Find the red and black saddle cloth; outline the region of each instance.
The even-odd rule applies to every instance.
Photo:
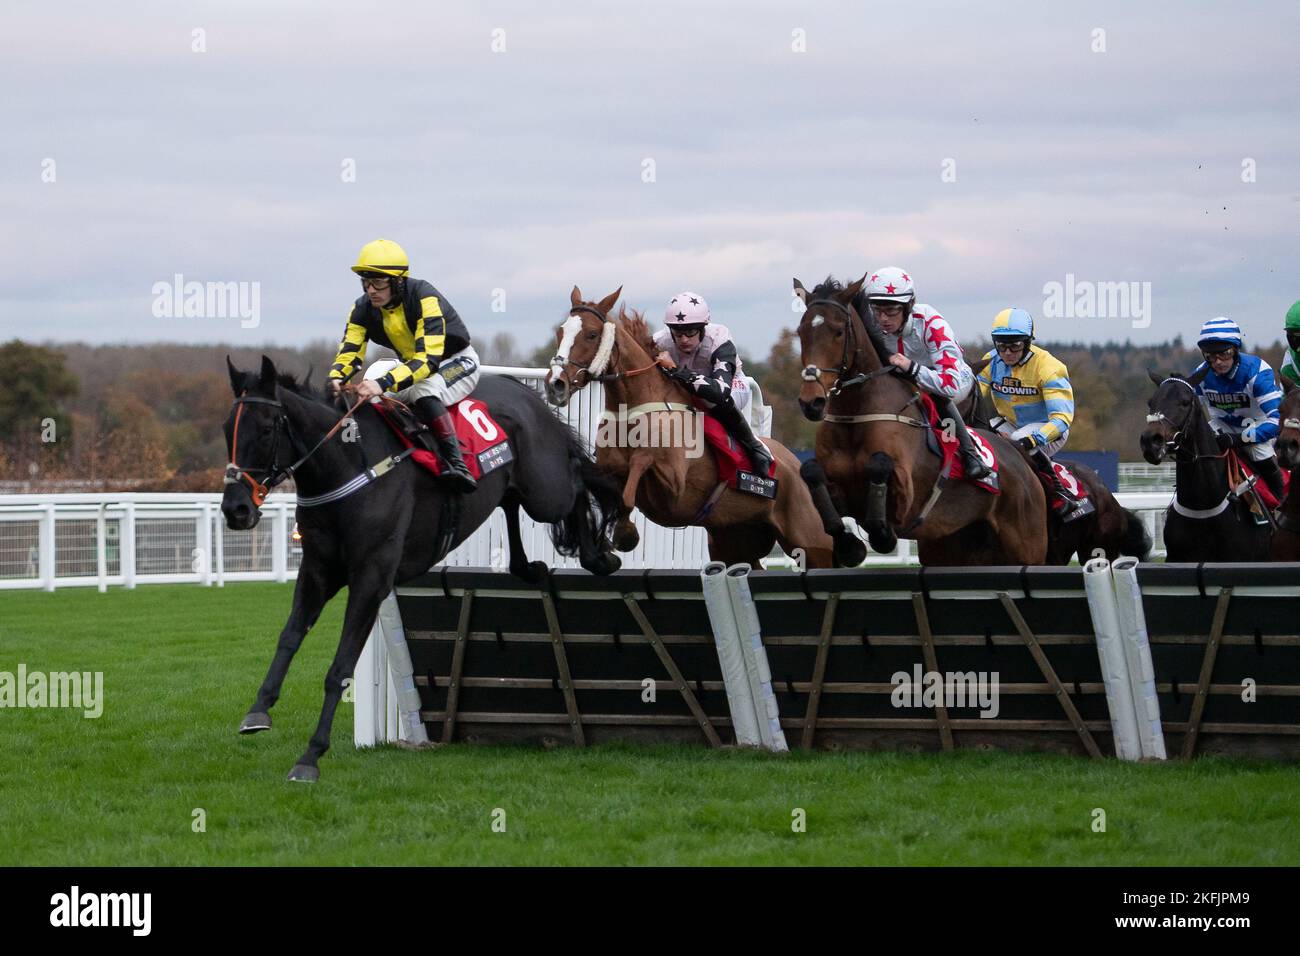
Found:
[[[1248,458],[1239,454],[1234,447],[1229,451],[1227,459],[1229,490],[1235,491],[1249,478],[1257,474]],[[1276,498],[1266,482],[1258,477],[1253,486],[1268,511],[1275,511],[1281,504]],[[1284,496],[1288,493],[1291,474],[1291,469],[1282,469]],[[1243,495],[1251,505],[1252,510],[1258,510],[1251,495]]]
[[[449,407],[466,465],[472,476],[477,480],[512,460],[513,456],[504,430],[492,417],[486,404],[471,396]],[[421,426],[412,411],[398,401],[371,402],[374,408],[407,448],[416,447],[410,457],[436,476],[442,473],[442,463],[433,452],[415,445],[409,436]]]
[[[959,453],[960,445],[956,436],[945,429],[932,396],[920,391],[919,397],[922,408],[930,425],[932,439],[931,446],[942,457],[941,474],[946,474],[949,479],[965,478],[964,464]],[[998,461],[992,445],[972,429],[971,435],[985,464],[991,469],[987,477],[979,479],[969,479],[974,485],[992,494],[1000,494]]]
[[[1071,497],[1080,502],[1087,502],[1091,498],[1087,486],[1074,475],[1063,463],[1051,461],[1051,468],[1059,479],[1063,488]],[[1061,511],[1065,506],[1049,476],[1035,469],[1035,473],[1043,485],[1050,508],[1054,511]]]
[[[706,413],[703,417],[706,443],[712,448],[719,476],[720,482],[733,489],[771,499],[776,498],[777,482],[775,478],[776,466],[775,457],[767,475],[758,475],[746,451],[730,436],[718,421]]]

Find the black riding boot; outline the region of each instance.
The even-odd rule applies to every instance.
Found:
[[[439,398],[425,397],[415,401],[414,409],[423,422],[428,425],[435,439],[444,469],[440,476],[440,483],[449,490],[465,493],[474,491],[477,484],[465,465],[451,415]]]
[[[982,458],[966,425],[957,410],[955,402],[950,398],[936,397],[936,404],[941,417],[940,424],[944,424],[944,419],[950,419],[954,424],[954,430],[959,446],[959,453],[962,457],[966,478],[981,479],[989,476],[991,471]]]
[[[753,433],[744,415],[735,405],[729,395],[726,401],[714,406],[709,413],[713,415],[725,429],[749,455],[756,473],[765,478],[769,476],[774,459],[769,449]]]
[[[1028,455],[1035,466],[1042,475],[1048,479],[1057,498],[1061,503],[1062,507],[1056,510],[1058,515],[1067,522],[1081,516],[1082,502],[1069,493],[1052,464],[1051,459],[1040,449],[1036,449]]]
[[[1270,455],[1268,458],[1256,461],[1249,461],[1249,464],[1253,469],[1267,485],[1279,502],[1284,498],[1284,481],[1281,467],[1277,460],[1276,456]]]

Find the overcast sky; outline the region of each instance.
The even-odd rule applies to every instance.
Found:
[[[1036,314],[1042,340],[1192,339],[1202,319],[1225,313],[1243,323],[1249,341],[1278,339],[1284,312],[1300,293],[1300,3],[897,3],[662,0],[468,3],[248,2],[6,2],[0,17],[0,217],[0,339],[292,343],[338,337],[359,285],[348,269],[364,241],[384,235],[407,248],[415,275],[431,280],[463,314],[477,340],[508,330],[530,352],[564,316],[573,284],[595,299],[622,285],[628,302],[659,320],[670,296],[685,288],[703,294],[749,356],[763,356],[781,328],[792,326],[790,279],[854,278],[873,267],[901,265],[965,340],[983,336],[998,309],[1016,304]],[[155,285],[180,273],[186,281],[258,283],[257,325],[234,316],[156,316]],[[1150,282],[1149,311],[1144,315],[1043,318],[1045,283]]]

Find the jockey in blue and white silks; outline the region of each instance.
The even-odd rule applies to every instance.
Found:
[[[1236,322],[1224,316],[1205,321],[1197,341],[1205,360],[1194,370],[1193,375],[1206,371],[1196,391],[1205,399],[1211,424],[1223,449],[1236,444],[1280,501],[1283,495],[1283,479],[1272,444],[1280,431],[1279,410],[1283,393],[1269,364],[1259,356],[1242,352],[1242,333]]]

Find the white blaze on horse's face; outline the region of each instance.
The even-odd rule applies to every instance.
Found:
[[[819,327],[825,322],[824,317],[819,315],[820,316],[816,316],[811,320],[810,327],[814,329]]]
[[[560,379],[574,342],[582,327],[582,320],[579,316],[571,315],[564,322],[561,327],[562,335],[556,354],[551,363],[551,376],[553,380]]]

